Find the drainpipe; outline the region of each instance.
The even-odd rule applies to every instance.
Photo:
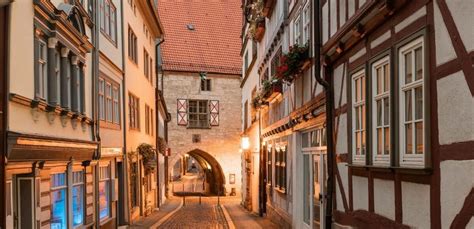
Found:
[[[124,41],[125,43],[124,36],[124,25],[123,27],[124,12],[123,1],[120,1],[121,17],[121,51],[122,59],[121,57],[122,65],[122,105],[122,117],[123,121],[122,122],[123,126],[122,131],[123,129],[123,161],[122,166],[123,164],[123,172],[122,177],[123,175],[125,187],[122,187],[123,191],[121,195],[124,195],[123,198],[124,201],[123,206],[125,214],[123,219],[124,224],[129,224],[130,220],[130,211],[128,193],[129,193],[128,176],[128,168],[127,145],[127,124],[126,108],[125,104],[127,92],[126,91],[126,74],[125,76],[126,69],[125,48]]]
[[[334,174],[333,170],[334,164],[334,156],[333,123],[333,90],[329,80],[330,76],[330,71],[328,66],[325,66],[324,71],[325,80],[321,76],[321,29],[322,13],[321,11],[320,0],[314,0],[314,15],[315,21],[314,25],[315,33],[315,78],[319,84],[323,86],[325,92],[326,118],[326,128],[328,140],[327,141],[327,165],[328,173],[327,184],[325,220],[327,229],[332,229],[332,211],[334,183]]]
[[[92,94],[92,114],[93,124],[91,128],[92,138],[95,141],[99,142],[98,148],[95,157],[92,159],[99,160],[101,156],[101,150],[99,128],[98,110],[97,97],[97,91],[99,67],[99,17],[99,4],[96,0],[93,5],[93,17],[94,25],[92,33],[93,52],[92,55]],[[100,209],[99,202],[99,188],[98,184],[99,178],[99,166],[98,160],[95,167],[95,188],[94,186],[95,194],[95,212],[96,210],[95,228],[100,229],[100,218],[99,214]]]
[[[161,97],[160,92],[158,88],[159,76],[159,46],[166,40],[162,39],[155,45],[155,63],[156,85],[157,83],[155,90],[155,112],[156,122],[155,120],[156,139],[155,137],[156,144],[155,144],[158,149],[159,146],[159,116],[160,118],[159,113],[160,113],[159,109],[161,102]],[[157,159],[156,161],[157,165],[156,169],[157,183],[156,185],[157,189],[157,199],[156,197],[157,202],[156,204],[158,209],[160,207],[161,193],[160,187],[159,164],[159,153],[157,149]]]

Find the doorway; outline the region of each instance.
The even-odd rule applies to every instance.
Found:
[[[35,181],[34,177],[16,177],[16,200],[17,200],[16,222],[15,224],[17,229],[31,229],[35,228],[35,196],[34,187]]]
[[[324,228],[325,226],[324,218],[325,212],[326,199],[327,181],[327,156],[326,152],[325,129],[322,128],[302,133],[303,173],[303,224],[305,228]]]

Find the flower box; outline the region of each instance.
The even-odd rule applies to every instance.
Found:
[[[281,82],[277,82],[272,84],[270,89],[264,97],[264,100],[268,102],[269,102],[282,93],[282,84]]]
[[[311,66],[311,58],[309,58],[309,49],[308,45],[302,46],[295,45],[291,47],[288,53],[283,55],[280,60],[280,65],[277,69],[276,77],[280,80],[288,84],[290,84],[302,74],[306,70]]]

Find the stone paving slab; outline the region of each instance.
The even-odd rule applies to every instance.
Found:
[[[148,216],[147,217],[143,217],[133,223],[129,228],[132,229],[146,229],[150,228],[164,217],[174,211],[181,206],[181,198],[171,197],[162,205],[158,211],[154,212]]]
[[[240,204],[240,199],[235,199],[228,198],[223,201],[223,205],[226,209],[230,216],[236,229],[268,229],[279,228],[279,227],[266,218],[263,218],[248,211]]]

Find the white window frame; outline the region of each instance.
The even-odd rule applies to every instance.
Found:
[[[425,105],[426,101],[424,81],[426,77],[425,52],[424,36],[422,36],[401,47],[398,52],[399,66],[399,95],[400,118],[399,127],[400,147],[399,164],[403,167],[425,167],[426,143],[426,138]],[[412,66],[413,81],[405,85],[405,53],[412,52]],[[415,123],[421,121],[423,125],[422,134],[423,132],[423,150],[422,154],[416,154],[416,130]],[[422,87],[422,99],[423,103],[422,108],[422,119],[414,119],[416,110],[415,91],[417,87]],[[405,124],[407,124],[411,122],[412,128],[412,143],[413,147],[412,150],[413,154],[407,154],[405,148],[406,141],[405,138]],[[418,80],[415,80],[416,75],[415,56],[415,50],[421,46],[422,60],[422,78]],[[407,91],[411,89],[412,116],[412,120],[407,122],[405,120],[405,115],[406,111],[405,106],[405,91]]]
[[[390,166],[391,144],[390,145],[391,130],[390,121],[391,123],[390,111],[392,110],[390,101],[391,97],[390,95],[391,91],[390,89],[391,85],[391,77],[390,69],[391,65],[390,61],[390,57],[388,55],[375,62],[371,66],[372,78],[372,120],[371,118],[372,126],[372,151],[371,149],[373,164],[375,165]],[[378,156],[378,129],[382,129],[382,147],[386,146],[385,145],[385,129],[388,128],[389,138],[389,145],[388,154],[384,154],[384,148],[382,148],[382,154]],[[382,92],[377,93],[378,79],[377,70],[382,67],[382,73],[385,75],[384,68],[388,68],[388,87],[384,92],[385,79],[386,78],[382,77]],[[381,101],[381,110],[382,114],[380,114],[381,120],[381,124],[379,127],[377,123],[378,114],[377,105],[377,101]],[[389,104],[388,113],[388,123],[384,123],[385,114],[386,110],[383,101],[387,99]]]
[[[82,186],[82,194],[83,200],[82,198],[83,215],[82,224],[74,226],[72,227],[76,228],[80,227],[84,225],[86,221],[86,215],[84,210],[86,209],[86,204],[84,200],[84,198],[86,195],[85,176],[85,170],[75,170],[77,171],[72,171],[72,188],[73,190],[75,186]],[[74,175],[77,173],[81,173],[82,179],[80,182],[75,182],[74,179]],[[74,224],[74,219],[72,215],[71,217],[72,225]],[[73,200],[71,200],[71,209],[73,206]],[[71,198],[73,198],[73,197],[71,194]],[[74,212],[74,209],[71,210]],[[72,194],[72,189],[71,192]]]
[[[64,171],[62,172],[58,172],[50,174],[51,180],[52,181],[53,181],[52,177],[55,175],[60,174],[64,174],[65,176],[65,184],[61,186],[53,186],[51,183],[50,192],[51,212],[51,217],[53,213],[52,204],[53,198],[52,196],[53,192],[65,189],[66,208],[69,209],[70,202],[72,207],[72,203],[70,201],[69,190],[68,185],[69,180],[68,179],[68,171]],[[66,214],[66,225],[69,226],[69,222],[71,217],[69,214]]]
[[[103,165],[99,166],[99,184],[102,182],[107,182],[107,184],[109,187],[108,194],[107,192],[108,198],[108,204],[107,202],[108,208],[108,214],[106,217],[102,218],[100,218],[100,202],[99,205],[99,212],[96,214],[99,214],[99,218],[100,222],[102,222],[112,217],[111,212],[112,214],[112,188],[113,188],[111,184],[112,184],[112,172],[111,165],[109,164],[105,165]],[[104,174],[102,170],[106,170],[104,171],[108,172]],[[96,195],[100,195],[99,193]],[[103,176],[106,175],[105,177]]]
[[[352,108],[351,106],[352,114],[352,153],[352,162],[355,164],[361,164],[365,165],[366,161],[367,147],[367,130],[363,126],[361,122],[362,126],[360,130],[356,130],[356,125],[355,112],[356,108],[362,107],[360,117],[362,122],[366,122],[365,121],[362,115],[362,111],[366,109],[366,95],[363,89],[364,89],[363,85],[365,85],[366,79],[365,69],[356,72],[352,74],[351,78],[352,100]],[[365,151],[359,155],[356,154],[356,136],[357,132],[362,132],[361,136],[365,134],[366,141],[365,139],[366,146]],[[364,99],[356,103],[355,86],[355,81],[361,79],[359,78],[364,78],[363,82],[361,82],[361,98],[364,94]],[[362,147],[362,136],[361,138],[361,149]]]
[[[304,45],[308,43],[310,39],[311,28],[310,23],[311,25],[311,13],[309,1],[307,1],[302,11],[302,13],[301,17],[303,18],[302,22],[302,36],[303,40],[302,45]]]
[[[296,45],[296,44],[301,45],[301,40],[302,35],[301,28],[302,22],[301,17],[299,14],[295,19],[293,25],[293,39],[294,37],[293,44]]]
[[[38,61],[37,59],[38,65],[38,84],[39,82],[38,89],[38,94],[41,99],[47,100],[48,77],[48,48],[47,44],[44,40],[40,39],[38,39]]]

